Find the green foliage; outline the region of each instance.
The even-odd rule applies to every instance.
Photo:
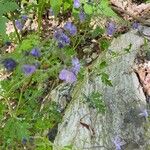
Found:
[[[129,53],[132,47],[132,43],[131,45],[130,43],[128,47],[123,50],[128,53]]]
[[[56,0],[58,1],[54,0],[50,0],[50,4],[52,8],[52,9],[56,15],[59,13],[61,6],[63,2],[63,0]]]
[[[95,37],[100,36],[104,34],[104,29],[99,27],[100,26],[95,26],[97,27],[93,30],[92,31],[92,38],[97,38]]]
[[[0,16],[1,16],[7,13],[15,11],[18,7],[17,3],[15,1],[11,0],[1,0],[0,3],[0,9],[1,7],[0,12]]]
[[[63,7],[64,11],[65,11],[72,7],[72,0],[63,0]]]
[[[19,46],[18,50],[21,52],[32,49],[34,47],[38,46],[40,41],[39,36],[35,34],[30,34],[32,35],[28,35],[26,38],[26,39],[23,40],[21,45]]]
[[[8,21],[6,17],[4,17],[4,15],[8,15],[8,13],[15,11],[18,7],[17,3],[15,1],[11,0],[0,0],[0,28],[1,26],[0,31],[0,38],[5,39],[6,39],[6,22]]]
[[[93,109],[98,109],[96,110],[100,113],[105,113],[106,111],[106,107],[104,101],[102,99],[102,95],[98,92],[93,92],[87,97],[84,93],[84,96],[87,103],[88,101],[89,107],[95,108]]]
[[[108,65],[106,61],[102,61],[99,65],[99,69],[101,70],[108,66]]]
[[[18,6],[14,0],[0,0],[0,8],[1,6],[0,15],[0,33],[2,37],[5,37],[6,28],[5,25],[7,21],[6,17],[12,20],[15,25],[15,19],[21,20],[22,14],[27,14],[29,19],[37,19],[38,25],[38,32],[30,31],[30,27],[26,29],[28,31],[15,31],[22,39],[19,44],[16,45],[15,50],[10,53],[5,53],[2,57],[2,62],[6,58],[11,58],[16,61],[17,65],[12,72],[4,68],[4,73],[11,75],[0,82],[1,87],[2,85],[2,91],[0,94],[1,99],[0,108],[0,148],[5,149],[25,149],[48,150],[52,150],[55,145],[59,150],[58,146],[49,141],[47,132],[53,129],[61,122],[63,115],[58,104],[51,99],[49,93],[57,87],[61,82],[59,79],[59,74],[62,68],[73,72],[75,74],[71,69],[72,69],[71,59],[76,56],[81,59],[81,67],[80,72],[77,77],[78,80],[83,81],[87,72],[85,71],[87,66],[83,63],[82,58],[86,56],[83,51],[84,46],[90,46],[92,43],[92,39],[97,40],[96,44],[98,45],[96,49],[94,47],[91,53],[101,50],[105,53],[109,45],[109,40],[103,36],[105,32],[103,28],[98,26],[94,29],[91,27],[90,22],[93,16],[101,14],[101,16],[117,16],[110,8],[108,0],[102,0],[98,5],[94,2],[89,3],[85,0],[81,1],[81,7],[77,9],[73,7],[73,0],[34,0],[32,3],[25,0],[17,2],[22,6],[26,5],[23,9]],[[59,25],[49,27],[46,27],[53,31],[48,34],[43,32],[42,27],[42,23],[51,22],[48,11],[51,7],[55,15],[54,17],[54,21],[60,20],[59,21],[60,26],[67,21],[69,15],[69,17],[77,28],[77,35],[71,36],[68,31],[62,30],[70,39],[70,43],[62,48],[58,48],[58,42],[53,38],[53,34]],[[86,101],[89,105],[91,107],[98,110],[98,112],[103,113],[106,111],[106,107],[100,93],[96,92],[92,92],[89,96],[85,96]],[[112,86],[112,84],[108,74],[104,70],[108,65],[107,60],[102,60],[96,69],[96,75],[100,75],[102,82],[108,86]],[[33,65],[36,67],[36,71],[30,75],[26,75],[23,71],[23,66],[26,64]],[[36,57],[31,54],[32,48],[39,48],[40,53],[40,57]],[[82,23],[79,19],[79,14],[83,8],[86,17]],[[12,43],[16,44],[16,37],[13,32],[9,37]],[[69,145],[59,149],[69,150],[73,149],[73,145]],[[5,49],[12,46],[7,46],[7,44],[3,43]],[[34,140],[34,143],[30,142],[31,136]],[[23,139],[28,140],[24,145]]]
[[[1,26],[0,31],[0,37],[3,39],[7,38],[6,37],[6,25],[7,19],[6,18],[2,16],[1,18],[0,16],[0,28]]]
[[[113,86],[111,80],[109,79],[109,75],[103,72],[99,75],[101,75],[101,79],[104,84],[109,86]]]
[[[110,1],[108,0],[101,0],[98,6],[98,13],[99,13],[108,17],[113,17],[118,18],[117,14],[113,11],[109,5],[110,5]]]
[[[28,130],[30,126],[29,125],[27,122],[20,120],[16,118],[12,118],[8,119],[8,120],[5,126],[3,134],[3,137],[6,141],[6,143],[9,143],[7,144],[15,142],[15,140],[20,141],[21,141],[23,137],[28,137],[29,135],[29,130]]]
[[[84,6],[85,13],[89,15],[93,14],[93,6],[87,3],[85,3]]]

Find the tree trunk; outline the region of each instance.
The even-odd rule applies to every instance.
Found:
[[[136,56],[142,45],[144,45],[144,38],[140,37],[135,31],[131,31],[113,40],[110,47],[109,46],[109,51],[117,52],[122,52],[131,44],[131,48],[130,53],[113,58],[110,62],[106,70],[109,75],[113,85],[112,87],[106,85],[102,83],[99,76],[92,78],[87,74],[84,81],[77,84],[73,89],[72,98],[65,111],[64,114],[62,123],[58,125],[58,132],[54,142],[56,146],[54,149],[56,150],[60,150],[60,146],[61,147],[68,145],[73,145],[73,149],[78,150],[88,149],[91,150],[112,150],[116,149],[133,150],[148,150],[150,146],[150,139],[148,136],[148,131],[150,133],[150,125],[148,128],[148,119],[139,115],[142,111],[147,108],[146,98],[138,78],[136,74],[133,70],[134,63]],[[88,104],[84,101],[85,99],[84,94],[88,96],[94,91],[102,93],[104,102],[105,102],[107,109],[106,113],[102,114],[95,109],[90,108]],[[64,101],[64,95],[66,94],[60,94],[58,89],[53,91],[51,95],[55,101],[57,101],[63,109],[66,105],[66,101]],[[67,85],[61,85],[60,89],[64,89],[71,86]],[[106,58],[109,58],[110,54],[107,54]],[[98,57],[99,61],[102,59]]]

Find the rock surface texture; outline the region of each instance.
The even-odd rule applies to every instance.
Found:
[[[58,131],[57,135],[55,139],[55,145],[57,145],[54,149],[56,150],[64,146],[69,145],[73,145],[73,150],[122,150],[149,150],[150,145],[150,137],[148,137],[148,133],[150,136],[150,125],[147,116],[141,115],[146,109],[148,112],[148,105],[146,101],[146,98],[137,76],[133,69],[135,59],[140,49],[144,44],[144,38],[140,37],[135,31],[131,31],[113,40],[109,49],[110,52],[114,52],[119,53],[124,51],[124,49],[131,45],[130,53],[124,54],[114,58],[109,61],[109,65],[106,69],[106,71],[109,75],[113,85],[112,87],[106,85],[102,83],[99,76],[93,78],[87,74],[83,82],[77,83],[73,90],[74,91],[70,93],[72,97],[64,112],[63,120],[61,124],[58,125]],[[100,92],[103,96],[103,99],[106,105],[107,110],[104,114],[98,113],[96,109],[89,108],[88,104],[85,101],[84,95],[88,96],[94,91]],[[60,96],[58,88],[51,93],[54,100],[61,104],[62,109],[66,105],[64,102],[64,96]],[[68,86],[62,85],[60,89]],[[106,58],[109,57],[110,54],[106,54]],[[101,58],[98,58],[98,62]]]

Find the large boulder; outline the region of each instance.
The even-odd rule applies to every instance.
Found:
[[[99,76],[93,77],[86,72],[86,76],[82,82],[78,82],[71,90],[71,87],[73,86],[64,84],[59,86],[56,90],[52,91],[51,95],[53,99],[61,105],[61,109],[66,108],[63,111],[64,114],[62,122],[58,126],[58,132],[54,142],[54,150],[60,150],[61,147],[68,145],[73,145],[73,149],[78,150],[88,149],[91,150],[112,150],[116,149],[133,150],[148,150],[150,146],[150,139],[148,136],[148,132],[150,136],[150,124],[148,127],[148,120],[147,116],[141,115],[148,109],[147,106],[146,97],[140,84],[139,79],[133,68],[137,54],[141,48],[144,44],[144,38],[139,36],[136,31],[131,31],[113,40],[107,54],[105,56],[108,61],[109,66],[106,69],[106,73],[108,73],[113,85],[114,86],[107,86],[103,83],[101,81]],[[105,113],[100,113],[95,109],[91,108],[86,101],[86,98],[93,92],[100,92],[107,109]],[[112,52],[119,53],[123,54],[110,59]],[[64,95],[70,94],[71,91],[71,95],[70,100],[64,99]],[[124,50],[131,46],[131,48],[129,53],[124,54]],[[95,65],[98,65],[101,60],[101,55],[97,61]],[[64,92],[60,94],[61,89],[65,89]]]

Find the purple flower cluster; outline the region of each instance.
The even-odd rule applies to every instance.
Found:
[[[149,116],[147,110],[148,109],[144,109],[140,111],[142,112],[139,114],[139,116],[147,118]]]
[[[26,76],[33,74],[39,66],[39,63],[34,63],[34,65],[25,64],[22,68],[23,71]],[[41,55],[39,48],[34,48],[30,51],[29,55],[30,54],[35,57],[40,57]]]
[[[79,8],[80,6],[80,0],[74,0],[74,5],[73,3],[74,8]]]
[[[134,29],[138,29],[139,25],[139,23],[138,22],[134,22],[132,25],[133,30]]]
[[[58,42],[58,46],[59,48],[63,48],[65,46],[70,44],[70,39],[68,35],[64,33],[62,29],[58,29],[56,32],[55,30],[54,37],[57,41]],[[68,22],[63,26],[65,27],[63,27],[65,31],[68,31],[71,36],[75,35],[77,33],[77,29],[75,25],[70,22]]]
[[[86,17],[84,10],[80,10],[79,16],[80,22],[84,22]]]
[[[71,71],[76,75],[77,75],[80,69],[80,64],[79,59],[75,57],[75,58],[72,59],[72,66]]]
[[[17,64],[16,61],[11,58],[7,58],[2,62],[5,68],[9,71],[13,71],[15,68]]]
[[[23,66],[22,69],[25,75],[27,76],[32,74],[36,71],[36,67],[33,65],[32,65],[27,64]]]
[[[72,68],[70,70],[64,69],[60,72],[59,77],[60,79],[68,83],[72,83],[71,84],[75,82],[77,79],[77,77],[76,77],[80,69],[80,64],[78,58],[73,58],[72,61]]]
[[[23,65],[22,70],[24,74],[28,76],[28,75],[32,74],[37,70],[35,69],[39,67],[39,63],[35,62],[37,63],[35,63],[32,65],[27,64]],[[9,71],[13,71],[17,64],[12,58],[7,58],[2,62],[5,68]],[[35,57],[40,57],[41,55],[39,49],[40,48],[34,48],[27,54],[30,54]]]
[[[112,34],[114,34],[116,30],[116,26],[113,22],[109,22],[107,28],[107,35],[112,36],[114,35]]]
[[[65,46],[70,44],[70,39],[65,33],[64,34],[62,30],[57,30],[59,31],[55,31],[54,36],[55,39],[57,40],[59,48],[63,48]]]
[[[17,20],[15,20],[15,24],[17,29],[21,31],[23,28],[23,23],[22,25],[21,21]]]
[[[35,57],[40,57],[41,56],[39,48],[33,48],[30,52],[31,55]]]
[[[70,33],[71,35],[75,35],[77,33],[77,29],[75,25],[70,22],[68,22],[64,25],[64,29]]]
[[[25,22],[28,18],[28,16],[24,15],[22,15],[20,20],[15,20],[15,25],[17,29],[21,31],[23,28]]]
[[[121,150],[121,146],[125,145],[125,142],[124,141],[120,141],[122,140],[117,136],[112,140],[115,146],[116,150]]]
[[[28,18],[28,16],[24,15],[21,16],[21,17],[23,21],[26,21]]]

